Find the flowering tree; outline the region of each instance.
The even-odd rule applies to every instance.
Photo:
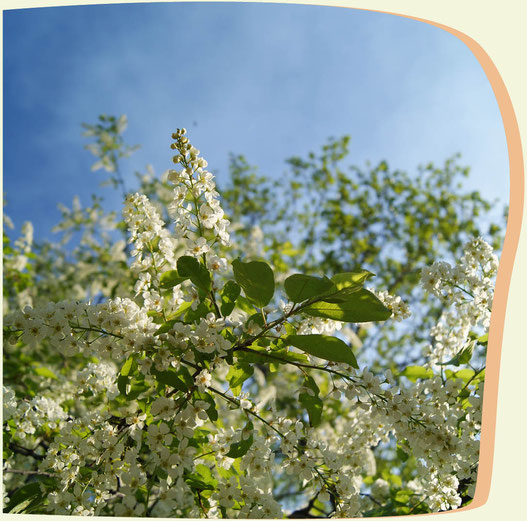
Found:
[[[247,199],[240,188],[252,178],[254,191],[264,184],[246,166],[233,164],[233,185],[225,191],[232,224],[227,219],[206,162],[181,129],[172,135],[175,167],[158,179],[151,173],[140,177],[141,192],[128,194],[118,161],[132,150],[122,141],[126,118],[102,117],[98,125],[84,125],[89,136],[96,138],[90,149],[126,197],[121,220],[104,212],[96,197],[91,208],[62,208],[63,244],[32,247],[32,226],[25,224],[22,237],[13,242],[4,234],[4,414],[4,512],[91,515],[248,518],[351,517],[431,512],[456,508],[472,500],[476,483],[486,342],[497,262],[490,245],[479,237],[467,238],[454,265],[439,261],[420,269],[425,296],[407,293],[410,299],[436,301],[436,318],[421,356],[422,364],[398,364],[381,348],[368,369],[361,361],[360,348],[375,328],[379,342],[396,344],[400,330],[389,325],[410,319],[410,309],[381,274],[383,286],[369,287],[375,275],[363,266],[340,268],[338,257],[325,248],[317,255],[314,248],[317,226],[327,246],[333,240],[308,214],[277,206],[282,221],[271,220],[282,246],[266,242],[250,214],[265,213],[270,195],[262,191]],[[295,245],[279,234],[295,232],[282,225],[302,221],[308,237],[297,236]],[[74,231],[83,232],[76,248],[65,246]],[[363,259],[369,269],[374,253],[370,251]],[[408,250],[407,269],[415,261]],[[342,231],[337,247],[347,240]]]

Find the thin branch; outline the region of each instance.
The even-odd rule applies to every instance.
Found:
[[[45,472],[36,471],[28,470],[5,469],[4,469],[2,473],[8,473],[26,475],[38,475],[52,477],[56,477],[56,475],[51,473]]]
[[[18,454],[29,456],[33,457],[33,458],[41,461],[45,459],[45,456],[35,453],[34,450],[23,447],[18,445],[14,443],[10,443],[9,445],[9,449]]]

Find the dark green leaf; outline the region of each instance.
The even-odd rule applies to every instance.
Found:
[[[42,492],[40,488],[40,482],[35,481],[21,487],[14,492],[4,512],[15,513],[19,513],[26,509],[33,500],[37,499],[37,497],[42,496]]]
[[[241,387],[244,381],[251,377],[254,372],[254,368],[248,364],[241,363],[236,365],[231,366],[228,372],[226,377],[233,394],[238,395],[241,390]],[[235,393],[234,391],[238,391]]]
[[[218,421],[218,414],[214,398],[209,393],[195,392],[195,394],[199,399],[209,403],[209,408],[205,410],[208,416],[211,421]]]
[[[308,412],[310,426],[315,427],[319,425],[321,421],[322,414],[323,404],[322,400],[317,396],[312,396],[307,393],[299,393],[299,400],[300,402]]]
[[[246,454],[252,445],[253,443],[253,435],[251,434],[247,439],[239,441],[230,445],[230,449],[226,456],[232,458],[238,458]],[[254,425],[249,421],[247,425],[243,431],[252,431]]]
[[[343,341],[338,338],[330,336],[315,334],[317,335],[290,335],[284,340],[289,344],[294,346],[310,354],[330,361],[346,363],[358,369],[357,362],[351,348]]]
[[[169,369],[164,371],[159,371],[152,367],[151,370],[151,374],[155,376],[156,380],[161,383],[167,385],[176,389],[183,392],[188,392],[189,387],[182,377],[179,372],[173,369]]]
[[[390,310],[386,308],[378,298],[370,292],[362,288],[346,296],[346,299],[341,302],[332,302],[320,301],[303,308],[303,312],[311,316],[326,318],[352,323],[382,321],[387,320],[392,314]]]
[[[174,324],[179,321],[175,319],[171,319],[173,320],[169,320],[161,325],[161,326],[154,334],[154,336],[158,336],[158,335],[172,331]]]
[[[131,377],[137,372],[138,365],[136,360],[134,356],[130,356],[125,362],[122,367],[119,375],[117,381],[118,388],[122,396],[126,397],[127,400],[134,398],[146,389],[139,391],[140,385],[135,382],[134,381],[134,385],[130,385],[131,381]],[[131,397],[129,395],[130,391],[133,393]]]
[[[188,308],[188,309],[185,315],[185,322],[199,322],[201,318],[206,317],[210,310],[206,304],[202,301],[198,305],[195,310]]]
[[[236,356],[239,361],[247,363],[256,363],[265,364],[276,363],[282,363],[286,364],[292,362],[308,363],[308,359],[304,354],[291,352],[284,349],[269,351],[267,349],[256,346],[251,346],[251,352],[243,351],[237,352]]]
[[[322,278],[301,274],[294,274],[287,278],[284,283],[285,291],[292,302],[299,303],[311,298],[320,296],[326,293],[335,287],[332,281],[326,277]]]
[[[269,304],[274,294],[275,284],[273,271],[267,263],[259,261],[255,261],[244,263],[237,258],[232,264],[236,282],[240,285],[248,299],[257,306],[261,308]]]
[[[299,393],[299,400],[308,412],[310,426],[315,427],[319,425],[321,421],[322,415],[323,403],[319,396],[320,391],[316,383],[313,378],[308,376],[304,382],[304,385],[309,391]]]
[[[190,277],[181,277],[177,270],[172,270],[165,272],[161,275],[160,280],[160,289],[169,289],[180,284],[184,281]]]
[[[187,256],[182,256],[177,261],[177,271],[180,277],[190,278],[191,281],[198,287],[208,292],[211,288],[211,279],[210,274],[206,267],[199,262],[195,257]]]
[[[407,461],[409,457],[408,453],[398,444],[397,443],[396,449],[396,453],[399,460],[403,462]]]
[[[235,306],[236,299],[239,297],[241,290],[240,286],[230,279],[223,288],[221,295],[221,308],[220,308],[222,316],[225,317],[229,316]]]
[[[134,400],[141,394],[147,390],[148,390],[148,385],[144,381],[144,377],[140,380],[132,380],[132,381],[129,387],[128,392],[126,396],[127,401]]]

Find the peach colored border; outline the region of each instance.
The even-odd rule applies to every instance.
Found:
[[[524,199],[524,175],[523,156],[519,128],[510,97],[502,78],[493,62],[481,46],[473,39],[460,31],[439,23],[416,17],[387,11],[350,7],[346,8],[389,14],[423,22],[447,31],[462,41],[472,52],[482,67],[490,83],[496,98],[503,121],[508,149],[510,176],[510,205],[506,233],[496,282],[490,326],[484,389],[483,412],[479,468],[475,496],[471,504],[458,510],[425,515],[450,514],[461,511],[466,511],[483,506],[489,498],[494,451],[498,394],[498,385],[506,307],[515,257],[518,246],[522,222]]]

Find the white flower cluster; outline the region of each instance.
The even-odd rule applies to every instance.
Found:
[[[438,323],[431,331],[431,335],[434,340],[433,344],[426,346],[424,353],[433,365],[443,363],[451,359],[467,345],[469,333],[479,327],[485,329],[489,327],[494,289],[494,278],[497,272],[498,261],[490,246],[482,238],[474,238],[464,248],[464,254],[457,265],[453,266],[445,262],[437,262],[422,271],[422,282],[424,289],[439,297],[449,305],[448,309],[443,312]]]
[[[170,214],[174,219],[176,236],[187,240],[187,254],[197,256],[210,252],[211,246],[205,237],[206,230],[213,230],[213,242],[218,241],[224,245],[229,245],[230,238],[227,229],[230,222],[224,218],[224,213],[220,206],[218,193],[215,189],[214,176],[206,170],[207,161],[199,156],[199,150],[192,146],[185,136],[186,129],[180,129],[171,136],[175,141],[171,147],[179,152],[173,159],[175,164],[180,164],[183,169],[170,171],[167,179],[175,184],[173,201],[168,208]]]
[[[342,328],[342,322],[337,321],[318,317],[307,317],[298,325],[298,334],[314,334],[333,335],[336,331],[340,331]]]
[[[4,421],[8,420],[15,414],[17,407],[17,402],[15,397],[15,393],[10,387],[3,386],[3,417]]]
[[[428,291],[450,303],[464,301],[468,295],[476,299],[478,304],[488,311],[492,301],[491,294],[493,287],[493,278],[497,274],[498,260],[490,245],[481,238],[474,238],[464,246],[464,254],[457,265],[453,266],[443,261],[436,262],[422,270],[422,285]],[[472,289],[467,290],[466,286]]]
[[[115,398],[119,393],[116,382],[117,372],[117,368],[114,363],[107,361],[103,361],[99,363],[89,363],[85,368],[78,372],[75,378],[78,394],[88,391],[98,395],[104,391],[107,393],[109,399]]]
[[[26,267],[28,263],[28,256],[31,252],[33,241],[33,226],[31,222],[27,221],[23,224],[21,232],[23,233],[15,240],[12,246],[12,253],[7,256],[4,250],[3,261],[3,265],[4,273],[23,271]],[[11,228],[15,227],[8,216],[4,214],[4,222]]]
[[[8,413],[8,418],[12,420],[12,424],[11,431],[21,440],[35,433],[35,431],[45,425],[52,429],[61,427],[68,416],[56,400],[47,396],[36,396],[29,401],[19,401],[13,409],[13,396],[9,396],[10,393],[8,389],[8,405],[4,404],[4,412]]]
[[[152,335],[157,328],[145,310],[129,299],[118,298],[96,305],[66,301],[48,304],[42,308],[27,307],[22,311],[16,311],[6,316],[4,324],[11,327],[12,333],[10,341],[15,342],[20,339],[29,346],[37,347],[40,342],[47,338],[53,348],[63,355],[69,357],[81,353],[85,355],[120,360],[123,356],[151,346],[155,341]],[[95,331],[101,334],[91,341],[86,340],[86,331]]]
[[[390,294],[386,291],[377,291],[372,288],[367,288],[370,292],[374,293],[377,298],[392,312],[391,318],[397,321],[401,321],[410,317],[411,313],[409,306],[403,301],[400,296],[395,296]]]
[[[171,265],[176,261],[171,254],[178,244],[169,236],[169,232],[165,229],[165,225],[158,212],[145,195],[137,194],[129,194],[126,199],[123,211],[123,217],[128,227],[130,234],[130,242],[134,244],[134,249],[131,254],[136,258],[132,268],[138,270],[144,270],[161,265],[163,260],[172,261]],[[153,249],[155,240],[159,240],[159,251],[154,253]],[[162,257],[164,251],[169,254],[167,259]]]

